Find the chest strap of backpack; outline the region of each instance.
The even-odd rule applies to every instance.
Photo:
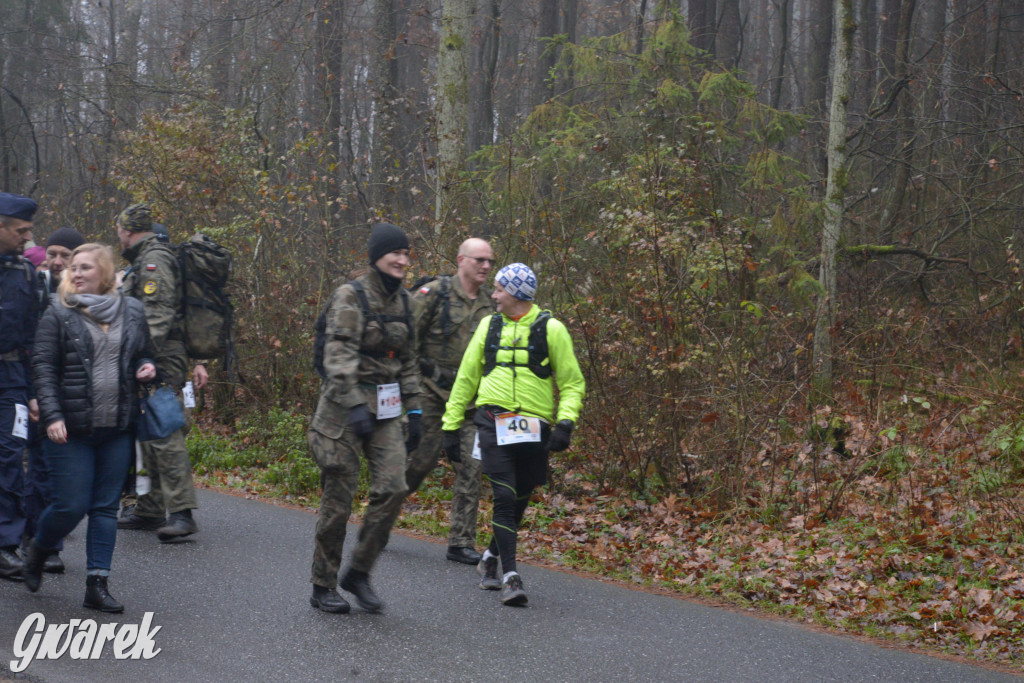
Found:
[[[361,282],[354,280],[350,283],[357,295],[364,318],[368,319],[372,317],[377,321],[383,333],[385,329],[385,324],[389,322],[400,322],[406,325],[407,329],[411,332],[412,328],[410,309],[408,301],[408,294],[403,288],[398,291],[403,304],[404,316],[384,315],[372,311],[364,288]],[[378,359],[395,357],[396,351],[373,351],[360,348],[358,353],[368,357]]]
[[[502,313],[492,315],[485,340],[483,376],[487,375],[497,366],[514,368],[519,367],[526,367],[539,378],[546,379],[552,375],[550,364],[543,364],[548,358],[547,323],[551,316],[550,311],[541,311],[530,327],[526,346],[501,346],[501,334],[504,323]],[[497,362],[497,352],[500,350],[512,351],[512,362]],[[515,362],[516,351],[528,351],[528,362],[524,364]]]

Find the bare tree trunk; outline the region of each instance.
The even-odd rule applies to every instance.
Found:
[[[565,35],[568,43],[577,43],[578,0],[562,0],[561,33]],[[560,75],[557,85],[557,92],[561,94],[571,90],[574,83],[573,67],[570,63]]]
[[[821,288],[817,304],[812,363],[813,370],[811,399],[813,403],[831,402],[833,374],[833,335],[835,328],[837,296],[836,257],[844,214],[847,157],[846,146],[848,97],[850,86],[850,62],[854,35],[856,28],[852,13],[852,0],[834,0],[834,16],[835,56],[833,64],[833,84],[829,120],[828,151],[828,170],[819,277]]]
[[[888,94],[897,98],[896,108],[897,132],[894,149],[897,159],[895,172],[889,190],[885,208],[880,221],[881,231],[880,240],[884,245],[893,242],[895,230],[908,189],[913,157],[915,121],[913,107],[914,102],[905,88],[905,81],[908,77],[908,67],[911,39],[911,29],[916,0],[903,0],[900,10],[891,62],[892,74],[889,88],[898,88],[899,92]]]
[[[771,79],[772,84],[771,106],[776,109],[780,108],[785,74],[785,64],[789,57],[790,34],[791,28],[791,6],[792,0],[780,0],[777,5],[778,19],[777,19],[779,42],[779,46],[775,56]]]
[[[233,34],[235,7],[235,0],[223,0],[217,4],[218,13],[213,17],[213,26],[211,27],[210,48],[214,55],[212,62],[211,79],[212,88],[219,98],[220,103],[224,106],[232,106],[234,101],[230,93],[231,79],[231,66],[234,59]]]
[[[547,39],[557,35],[559,24],[559,0],[540,0],[540,14],[537,45],[538,53],[536,63],[532,103],[535,108],[551,97],[553,90],[550,78],[550,73],[557,60],[557,50]]]
[[[320,86],[320,117],[325,130],[327,144],[325,169],[330,179],[328,189],[332,199],[339,196],[341,181],[345,172],[341,162],[344,158],[342,137],[343,133],[341,91],[344,81],[344,0],[323,0],[317,12],[317,79]]]
[[[470,148],[473,153],[484,146],[492,143],[494,135],[494,85],[499,53],[501,33],[501,0],[489,0],[478,58],[477,72],[479,76],[476,85],[478,95],[472,99],[475,103]]]
[[[743,29],[739,0],[720,0],[721,16],[716,34],[715,53],[719,61],[727,68],[734,68],[738,66],[742,51]]]
[[[807,111],[811,121],[811,149],[819,152],[813,156],[818,169],[823,175],[827,167],[827,149],[824,143],[827,131],[824,121],[826,115],[830,49],[832,41],[832,6],[825,2],[811,2],[809,18],[810,28],[810,48],[808,52],[807,83]]]
[[[387,212],[385,206],[386,201],[388,169],[394,155],[393,130],[394,120],[391,103],[394,98],[394,85],[397,78],[393,47],[395,33],[394,14],[394,0],[374,0],[374,26],[373,37],[374,47],[370,65],[371,89],[373,94],[374,112],[372,128],[371,166],[368,193],[372,211],[382,216]]]
[[[444,227],[464,225],[469,221],[468,194],[460,187],[459,182],[464,166],[468,120],[468,66],[471,49],[472,21],[475,5],[475,0],[443,0],[437,80],[438,114],[437,189],[435,203],[435,233],[440,236]]]
[[[645,27],[647,7],[647,0],[641,0],[635,19],[635,29],[634,52],[638,54],[642,53],[644,46]]]

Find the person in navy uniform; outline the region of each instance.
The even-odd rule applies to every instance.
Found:
[[[38,206],[31,198],[9,193],[0,193],[0,579],[21,580],[24,564],[18,553],[26,522],[22,499],[24,486],[23,453],[27,443],[29,420],[38,420],[39,410],[31,385],[30,351],[38,317],[39,303],[34,266],[21,256],[32,237],[33,219]]]

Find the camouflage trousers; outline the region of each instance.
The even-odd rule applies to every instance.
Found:
[[[472,458],[476,429],[470,416],[464,423],[460,431],[462,463],[452,463],[456,473],[454,482],[450,516],[449,546],[474,548],[476,542],[478,509],[481,492],[481,462]],[[444,401],[431,392],[424,392],[421,396],[423,414],[421,419],[422,439],[417,449],[408,456],[406,467],[406,483],[410,493],[418,489],[426,477],[438,464],[443,436],[441,428],[445,405]]]
[[[198,508],[190,459],[186,446],[185,440],[189,425],[189,424],[165,438],[141,443],[143,466],[150,478],[150,492],[137,496],[135,514],[144,517],[163,518],[166,512],[171,513]],[[184,409],[188,423],[191,411]],[[179,391],[178,396],[179,403],[184,401]],[[122,499],[122,504],[130,503],[130,499]]]
[[[309,430],[307,436],[312,455],[321,471],[322,497],[317,519],[311,581],[316,585],[332,588],[337,585],[347,527],[357,489],[360,470],[360,452],[366,459],[370,475],[369,497],[358,539],[350,561],[352,569],[369,573],[388,539],[406,493],[404,467],[406,455],[404,430],[401,419],[377,420],[373,433],[365,439],[359,439],[346,427],[337,438],[331,438],[314,429]]]

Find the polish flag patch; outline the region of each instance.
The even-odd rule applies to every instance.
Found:
[[[424,286],[420,288],[419,292],[423,294],[427,294],[430,290],[428,286]]]
[[[149,271],[155,271],[157,267],[156,264],[147,264],[146,266],[146,270]]]

